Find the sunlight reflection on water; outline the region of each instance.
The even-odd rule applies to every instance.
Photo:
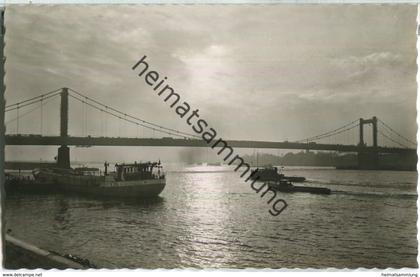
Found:
[[[141,267],[145,268],[204,267],[361,267],[416,267],[417,247],[416,232],[416,190],[417,172],[361,171],[307,168],[293,168],[288,170],[287,175],[305,176],[308,180],[306,186],[316,185],[330,188],[334,193],[328,196],[299,193],[291,194],[284,193],[280,195],[290,206],[277,217],[269,216],[267,203],[246,184],[232,168],[224,166],[191,166],[172,168],[167,174],[167,186],[159,198],[151,201],[142,200],[131,202],[59,195],[11,195],[6,202],[6,224],[15,236],[44,248],[63,253],[70,253],[87,258],[100,267]]]

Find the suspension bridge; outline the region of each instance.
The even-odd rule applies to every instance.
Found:
[[[6,116],[15,116],[11,119],[6,121],[5,145],[51,145],[58,146],[57,162],[60,167],[70,167],[70,151],[69,146],[126,146],[183,147],[210,147],[199,135],[181,131],[158,124],[133,115],[128,114],[119,109],[112,107],[71,88],[61,88],[13,104],[7,105],[5,109]],[[274,141],[224,140],[233,148],[324,150],[342,152],[354,152],[358,154],[358,168],[363,169],[377,169],[379,164],[378,159],[381,154],[395,154],[417,158],[416,150],[417,146],[416,142],[405,137],[389,125],[376,117],[368,119],[358,119],[333,130],[300,140],[278,142]],[[108,136],[106,122],[101,121],[101,136],[89,134],[87,126],[88,125],[87,108],[118,121],[132,126],[137,130],[136,135],[121,137]],[[59,135],[44,134],[44,107],[55,98],[60,98],[59,114],[60,120]],[[83,109],[84,119],[81,123],[83,130],[82,135],[69,135],[69,99],[82,105]],[[40,125],[39,133],[25,133],[20,130],[22,120],[36,111],[40,111],[40,119],[36,120]],[[357,139],[352,142],[338,143],[337,137],[349,136],[349,132],[358,132]],[[369,124],[372,128],[371,145],[366,145],[364,126]],[[139,135],[139,129],[151,131],[153,135]],[[378,137],[388,144],[378,145]],[[10,134],[13,124],[15,132]]]

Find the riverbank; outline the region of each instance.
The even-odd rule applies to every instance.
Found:
[[[5,235],[5,252],[4,267],[7,269],[20,269],[24,268],[29,269],[34,269],[38,268],[47,269],[65,269],[69,268],[76,269],[86,269],[87,267],[69,259],[40,248],[36,246],[13,237],[9,235]]]

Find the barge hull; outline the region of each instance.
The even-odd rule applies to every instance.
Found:
[[[68,178],[57,178],[56,182],[41,182],[34,180],[15,180],[5,185],[7,191],[48,192],[64,193],[85,194],[93,196],[99,196],[134,199],[135,198],[149,198],[158,196],[163,190],[166,184],[164,179],[136,181],[132,181],[104,183],[100,184],[95,182],[78,184],[75,182],[70,182]]]

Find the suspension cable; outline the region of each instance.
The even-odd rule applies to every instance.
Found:
[[[49,99],[48,101],[42,102],[41,101],[41,105],[39,105],[32,109],[24,113],[19,115],[19,119],[20,118],[22,118],[27,115],[39,108],[41,107],[41,108],[54,99]],[[15,121],[18,119],[18,117],[14,117],[14,118],[4,123],[6,124],[6,125]]]
[[[43,101],[60,94],[61,93],[57,93],[55,94],[49,95],[40,99],[34,100],[32,102],[24,101],[21,103],[25,102],[25,104],[21,105],[20,103],[12,104],[14,105],[9,105],[9,107],[9,108],[6,108],[5,112],[13,111],[14,110],[28,106],[36,103],[39,102]],[[11,106],[16,106],[12,108],[11,109],[10,107]]]
[[[338,132],[331,134],[328,136],[326,136],[319,139],[322,139],[327,138],[340,134],[353,129],[359,126],[357,125],[350,127],[342,130]]]
[[[378,121],[382,124],[388,129],[392,132],[394,133],[401,138],[410,143],[414,145],[417,145],[417,143],[412,141],[405,137],[400,134],[392,128],[387,124],[381,120],[379,118]]]
[[[151,130],[163,133],[180,137],[184,138],[184,136],[180,134],[177,134],[162,130],[151,127],[137,122],[126,118],[124,118],[116,114],[109,111],[105,111],[106,113],[119,119],[133,124],[137,124],[145,128],[151,129]],[[73,95],[69,94],[69,96],[87,105],[100,111],[104,111],[103,109],[91,103],[87,102]]]
[[[377,132],[380,134],[385,138],[399,145],[400,146],[404,147],[405,148],[409,148],[409,147],[403,144],[402,144],[395,140],[389,137],[382,132],[380,131]]]
[[[83,94],[73,89],[69,88],[69,90],[75,93],[79,96],[84,98],[94,103],[121,115],[141,122],[141,123],[148,124],[155,127],[172,132],[184,135],[185,136],[191,137],[200,138],[199,136],[189,133],[184,132],[174,129],[162,126],[140,118],[130,115],[118,110],[104,104],[96,100],[86,96]]]
[[[61,87],[60,89],[57,89],[43,94],[26,100],[16,103],[8,105],[5,108],[6,110],[11,107],[16,106],[18,106],[23,107],[23,103],[29,102],[38,98],[42,98],[55,92],[61,91]]]
[[[349,123],[341,127],[328,132],[304,139],[296,141],[297,142],[303,142],[308,141],[319,140],[325,138],[342,133],[340,130],[341,130],[352,125],[358,121],[359,120],[355,120],[355,121]],[[359,125],[356,125],[354,126],[344,130],[342,131],[347,131],[352,129],[358,126]],[[338,132],[339,131],[341,132]]]

